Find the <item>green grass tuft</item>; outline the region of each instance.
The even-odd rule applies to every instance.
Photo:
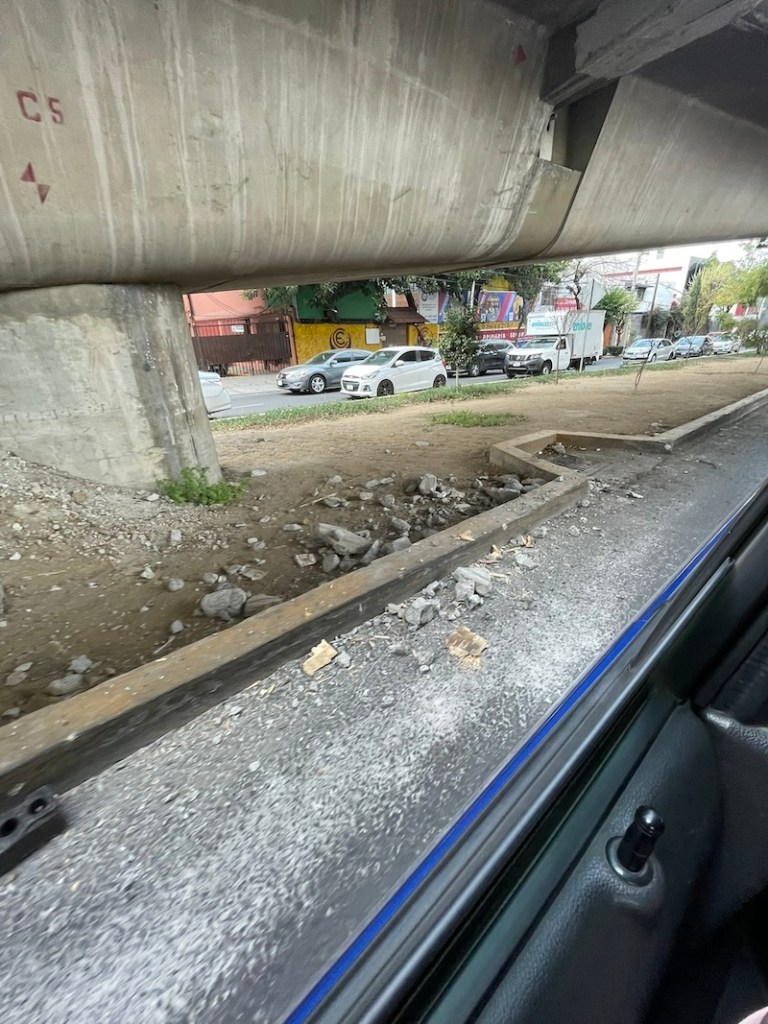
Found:
[[[207,506],[221,504],[229,504],[238,500],[244,491],[244,484],[221,481],[216,483],[209,482],[207,478],[207,469],[203,467],[184,467],[179,480],[166,479],[158,481],[158,488],[174,503],[188,503]]]

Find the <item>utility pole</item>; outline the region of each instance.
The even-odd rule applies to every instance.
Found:
[[[652,318],[655,306],[660,275],[660,272],[656,274],[656,279],[649,314],[648,325],[649,337],[652,330]]]

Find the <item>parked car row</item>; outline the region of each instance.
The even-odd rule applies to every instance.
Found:
[[[726,354],[740,351],[740,340],[735,336],[724,333],[686,336],[674,341],[667,338],[646,338],[636,339],[623,352],[623,363],[627,365],[635,363],[665,361],[681,358],[689,358],[711,354]]]

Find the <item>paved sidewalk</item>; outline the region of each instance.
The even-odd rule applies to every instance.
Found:
[[[492,563],[493,592],[480,607],[452,621],[439,617],[413,633],[397,618],[382,614],[336,642],[350,666],[331,665],[309,680],[295,662],[64,796],[70,828],[0,883],[0,918],[6,925],[0,949],[4,1024],[81,1024],[176,1024],[181,1021],[278,1022],[302,991],[508,756],[513,746],[734,507],[768,476],[767,411],[761,412],[669,456],[605,454],[592,470],[610,489],[596,488],[586,504],[553,520],[535,548],[536,568],[517,568],[514,549]],[[463,623],[489,641],[480,670],[472,670],[446,651],[445,637]],[[436,590],[446,608],[453,583]]]

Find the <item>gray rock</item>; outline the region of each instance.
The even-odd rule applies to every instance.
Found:
[[[496,478],[499,486],[514,488],[522,492],[522,485],[518,476],[514,474],[504,474]],[[482,486],[481,481],[476,482]]]
[[[169,631],[170,635],[176,635],[182,632],[184,628],[184,623],[180,620],[175,620],[170,624]]]
[[[169,535],[169,542],[170,546],[179,546],[182,541],[182,531],[178,529],[171,529]]]
[[[394,696],[384,696],[381,701],[381,706],[385,708],[394,706],[396,702]]]
[[[379,484],[382,486],[389,486],[395,482],[395,476],[388,476],[380,479]]]
[[[408,478],[402,482],[402,486],[403,492],[407,495],[415,494],[419,490],[420,478],[415,477],[413,478]]]
[[[475,609],[483,604],[483,598],[476,594],[472,594],[467,600],[468,605],[471,609]]]
[[[263,477],[267,475],[267,471],[265,469],[257,468],[251,470],[251,477]]]
[[[20,671],[17,669],[5,677],[5,686],[12,687],[20,685],[25,682],[28,676],[26,671]]]
[[[492,500],[496,504],[502,504],[515,499],[519,497],[521,493],[525,488],[520,489],[509,487],[494,488],[488,487],[483,490]]]
[[[547,536],[548,530],[546,526],[540,526],[532,529],[530,535],[535,539],[542,539]]]
[[[404,609],[403,618],[405,622],[416,627],[420,627],[435,618],[440,609],[440,602],[435,599],[428,599],[421,597],[417,597]]]
[[[149,565],[146,565],[140,573],[139,575],[141,579],[150,580],[154,579],[155,573]]]
[[[29,672],[33,666],[34,663],[30,661],[20,664],[15,667],[14,671],[19,672]]]
[[[362,490],[358,492],[358,496],[359,500],[364,501],[371,501],[374,497],[374,492],[367,490]]]
[[[16,707],[12,707],[7,709],[3,712],[1,717],[9,719],[15,719],[19,717],[21,713],[20,708]]]
[[[366,490],[372,490],[376,488],[376,487],[380,485],[380,479],[373,479],[366,482],[365,487]]]
[[[405,550],[412,546],[411,540],[406,536],[401,536],[390,542],[384,544],[381,550],[382,555],[386,555]]]
[[[208,585],[215,585],[218,581],[218,573],[207,572],[202,574],[201,578],[202,582]]]
[[[324,555],[322,563],[322,571],[328,573],[333,571],[339,567],[340,559],[338,555],[334,552],[329,552]]]
[[[243,566],[239,574],[244,578],[254,582],[263,579],[266,574],[265,571],[256,568],[252,568],[247,566]]]
[[[492,593],[493,587],[492,579],[489,571],[481,567],[471,566],[469,567],[459,567],[453,572],[454,579],[458,582],[466,581],[471,583],[475,592],[481,596],[488,596]]]
[[[81,490],[73,490],[70,495],[72,499],[72,501],[78,504],[86,504],[88,500],[88,495],[85,491]]]
[[[146,498],[147,502],[154,502],[160,500],[160,496],[157,492],[153,492],[148,494]]]
[[[386,605],[385,610],[386,614],[401,617],[404,611],[405,605],[402,603],[395,603],[391,602]]]
[[[231,621],[233,617],[239,615],[242,610],[247,598],[246,592],[239,588],[230,587],[204,595],[200,602],[200,609],[207,618],[216,618],[226,621]]]
[[[318,523],[315,527],[315,537],[329,546],[338,554],[344,556],[358,555],[368,550],[370,546],[370,540],[343,527],[325,523]]]
[[[46,688],[46,692],[50,695],[55,696],[64,696],[74,693],[82,687],[84,682],[82,675],[74,673],[70,673],[61,678],[53,680]]]
[[[382,540],[375,540],[370,546],[361,559],[361,564],[365,566],[369,565],[380,555],[382,547]]]
[[[330,508],[335,508],[344,507],[348,504],[347,500],[337,496],[328,496],[323,499],[322,504]]]
[[[539,563],[537,552],[523,549],[519,549],[514,551],[512,555],[514,563],[519,567],[525,569],[533,569],[537,567]]]
[[[391,494],[386,494],[379,497],[379,504],[384,508],[389,509],[394,509],[396,502],[395,496]]]
[[[430,442],[425,440],[418,440],[414,442],[415,446],[421,448],[425,448],[430,446]]]
[[[300,524],[294,523],[287,523],[282,528],[283,532],[289,533],[293,534],[301,532],[303,528]]]
[[[412,528],[412,524],[406,520],[393,516],[390,521],[393,528],[403,534],[409,533]]]
[[[579,527],[575,525],[571,525],[568,529],[569,536],[577,537],[582,533]]]
[[[258,550],[263,550],[266,546],[266,542],[254,537],[247,540],[248,545],[255,551]]]
[[[433,495],[438,491],[439,485],[438,478],[433,474],[429,473],[423,475],[420,479],[417,490],[423,495]]]
[[[17,561],[21,560],[22,556],[20,552],[17,551],[12,554],[8,557],[8,560],[13,561]]]
[[[467,579],[465,580],[460,580],[456,582],[454,592],[454,599],[459,602],[467,601],[475,594],[474,583]]]
[[[578,502],[578,507],[585,508],[586,508],[590,507],[591,503],[589,499],[584,499]]]
[[[343,478],[339,475],[334,475],[326,481],[329,486],[337,486],[343,483]]]
[[[94,666],[94,662],[86,655],[81,655],[72,659],[69,664],[69,673],[82,674],[90,670]]]
[[[423,650],[414,648],[412,652],[413,656],[419,665],[421,667],[430,666],[434,663],[436,655],[433,650]]]
[[[257,614],[267,608],[275,605],[281,603],[283,599],[277,596],[264,594],[255,594],[248,598],[244,604],[243,613],[246,617]]]
[[[352,660],[350,654],[345,651],[340,651],[334,660],[335,664],[343,668],[349,668]]]
[[[308,568],[316,564],[317,560],[316,556],[310,552],[305,552],[294,555],[294,561],[297,566],[301,568]]]
[[[564,445],[559,442],[554,442],[550,447],[552,452],[559,455],[566,455],[567,451]]]
[[[175,592],[180,590],[184,588],[185,584],[184,580],[180,578],[175,577],[169,579],[166,584],[166,589],[170,592]]]

